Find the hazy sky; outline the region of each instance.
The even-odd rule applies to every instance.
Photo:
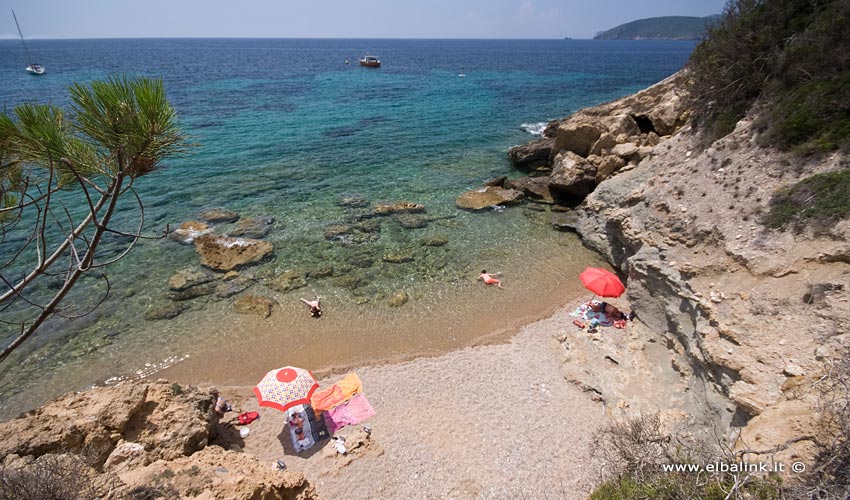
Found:
[[[287,38],[323,37],[346,38],[564,38],[591,38],[596,33],[635,19],[672,15],[704,16],[721,12],[726,0],[353,0],[0,0],[0,38],[17,38],[10,8],[15,9],[26,38],[202,37],[254,37]]]

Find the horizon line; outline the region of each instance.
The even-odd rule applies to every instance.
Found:
[[[266,37],[238,36],[226,37],[204,36],[140,36],[138,37],[82,37],[78,38],[66,37],[39,37],[27,38],[27,40],[184,40],[307,40],[444,40],[448,41],[465,40],[498,41],[502,40],[525,41],[559,40],[566,41],[675,41],[694,41],[692,40],[655,39],[597,40],[593,38],[556,37],[526,38],[517,37],[495,38],[469,37],[468,38],[448,37],[353,37]],[[0,41],[19,40],[19,37],[0,37]]]

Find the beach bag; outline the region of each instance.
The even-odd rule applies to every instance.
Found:
[[[260,417],[259,413],[255,411],[245,412],[238,416],[238,422],[242,425],[246,425],[252,422]]]

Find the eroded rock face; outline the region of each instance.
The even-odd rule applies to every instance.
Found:
[[[591,163],[575,153],[568,151],[556,157],[553,171],[548,180],[550,189],[564,193],[567,198],[571,198],[577,202],[582,200],[593,190],[596,185],[597,168]]]
[[[522,192],[514,189],[507,189],[494,186],[487,186],[483,188],[469,191],[463,194],[456,199],[456,207],[468,210],[481,210],[489,208],[496,205],[510,205],[518,203],[523,197]]]
[[[511,161],[517,168],[526,169],[532,169],[547,164],[552,150],[555,145],[555,138],[545,138],[511,148],[508,152],[508,156]]]
[[[70,393],[20,418],[0,423],[0,431],[7,435],[0,444],[0,457],[12,454],[38,456],[48,453],[69,453],[94,452],[98,467],[103,464],[121,440],[137,443],[144,447],[149,460],[163,459],[168,460],[194,452],[206,446],[213,420],[212,411],[214,399],[212,393],[192,387],[180,387],[164,381],[151,383],[128,383],[117,386],[97,388],[83,393]]]
[[[812,432],[803,422],[814,418],[810,387],[831,356],[838,356],[850,343],[850,303],[836,299],[850,284],[845,262],[831,259],[847,245],[847,235],[833,233],[827,237],[767,229],[760,221],[775,190],[812,174],[842,168],[849,161],[845,153],[821,161],[786,157],[786,153],[757,146],[756,132],[748,118],[739,122],[734,132],[706,148],[697,137],[685,129],[649,151],[645,149],[683,116],[666,108],[663,114],[646,113],[653,127],[643,141],[623,142],[611,150],[622,160],[632,162],[603,180],[578,208],[578,230],[585,245],[598,251],[626,277],[627,299],[637,313],[644,349],[651,345],[664,346],[655,356],[658,366],[672,365],[680,375],[667,381],[680,394],[700,395],[685,404],[681,397],[671,400],[688,418],[701,421],[705,428],[716,427],[721,435],[742,427],[742,442],[727,444],[764,450],[779,446],[789,439]],[[608,374],[590,367],[596,378],[581,376],[611,404],[622,399],[624,408],[638,408],[646,398],[626,395],[627,382],[618,389],[606,383]],[[787,457],[805,457],[807,443],[801,442],[781,452]],[[635,365],[628,369],[639,377],[650,376]],[[785,166],[791,162],[798,169],[792,175]],[[818,282],[829,282],[828,287],[813,288]],[[628,345],[618,345],[619,352],[628,352]]]
[[[11,469],[46,467],[83,474],[84,498],[136,498],[139,488],[154,487],[175,491],[182,498],[248,498],[262,500],[319,500],[316,490],[300,473],[274,470],[253,456],[208,445],[211,433],[219,422],[213,410],[217,394],[214,390],[183,386],[161,380],[154,382],[128,382],[117,386],[96,388],[82,393],[70,393],[21,418],[1,423],[0,461]],[[94,467],[88,467],[78,455],[95,459]],[[80,486],[66,481],[66,488]]]
[[[228,271],[257,262],[270,254],[273,250],[272,244],[264,241],[246,238],[234,238],[210,235],[205,235],[195,239],[196,250],[200,256],[202,265],[218,271]]]
[[[511,189],[522,191],[527,197],[539,200],[546,203],[553,203],[554,199],[549,187],[549,177],[522,177],[505,182],[505,187]]]

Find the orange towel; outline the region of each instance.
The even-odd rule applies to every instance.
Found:
[[[341,380],[326,389],[314,392],[311,398],[311,405],[314,411],[317,415],[324,411],[329,410],[347,401],[356,394],[362,392],[362,383],[356,373],[352,373],[347,375]]]

